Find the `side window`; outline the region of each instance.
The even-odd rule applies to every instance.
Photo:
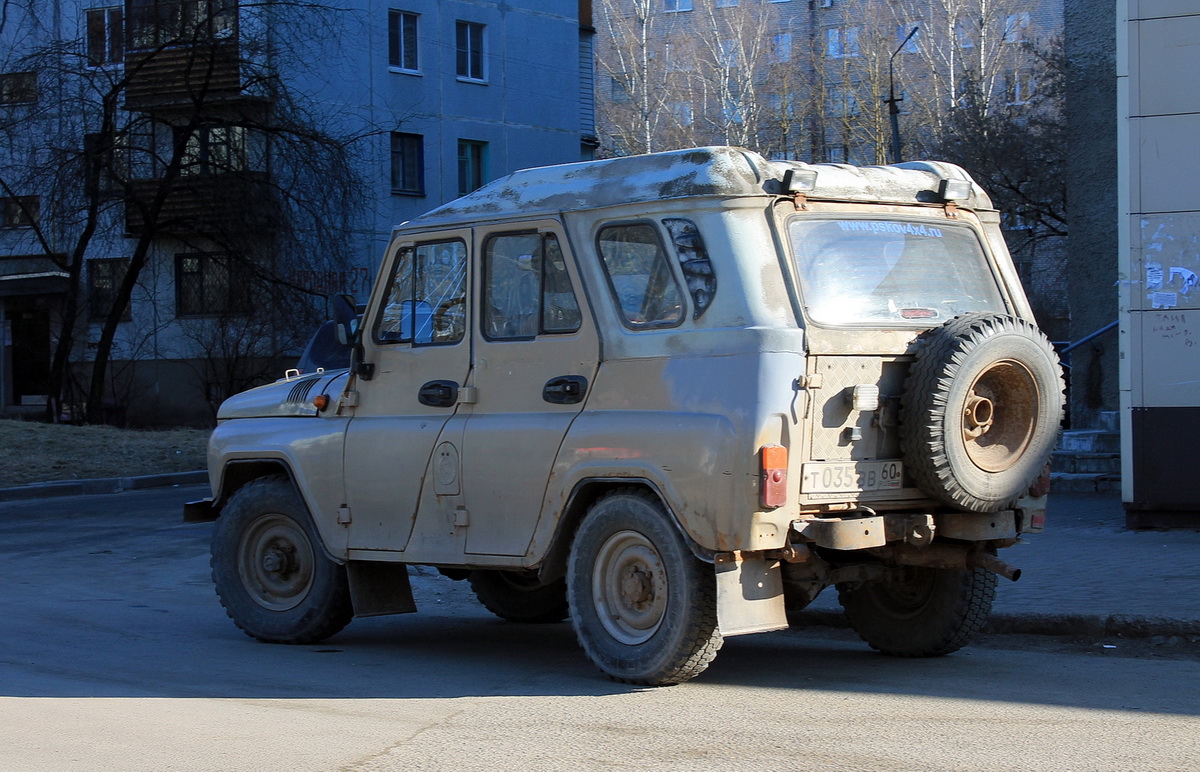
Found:
[[[462,241],[452,240],[402,248],[397,257],[388,300],[377,324],[376,340],[381,343],[448,344],[462,341],[465,331],[466,246]]]
[[[482,327],[485,337],[494,340],[531,338],[543,333],[570,333],[580,329],[581,316],[577,300],[566,271],[564,259],[557,237],[553,234],[520,233],[495,236],[489,239],[484,250],[484,290]]]
[[[626,326],[636,329],[679,325],[683,318],[683,299],[656,231],[649,224],[625,224],[603,227],[598,238],[599,253],[612,290],[620,307]]]
[[[716,276],[702,237],[695,223],[691,220],[679,218],[667,218],[662,221],[671,236],[683,273],[688,290],[692,297],[694,309],[693,318],[698,319],[711,304],[717,288]]]

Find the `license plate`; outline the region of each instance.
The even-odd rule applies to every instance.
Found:
[[[900,489],[902,485],[903,466],[901,461],[879,461],[875,462],[813,462],[802,464],[801,493],[824,493],[863,492]]]

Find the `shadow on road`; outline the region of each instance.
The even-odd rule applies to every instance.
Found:
[[[221,611],[208,579],[207,528],[177,526],[177,511],[158,498],[128,499],[108,495],[96,515],[87,516],[83,502],[40,511],[25,521],[0,509],[0,697],[194,697],[268,699],[427,699],[484,696],[608,696],[640,689],[609,681],[597,672],[577,646],[570,624],[520,625],[498,621],[474,603],[465,584],[426,575],[416,585],[420,614],[355,620],[348,629],[320,645],[295,647],[257,643],[241,634]],[[1134,710],[1199,715],[1200,661],[1173,662],[1171,680],[1163,679],[1161,660],[1088,658],[1042,650],[1018,652],[972,647],[949,657],[923,660],[885,658],[836,630],[791,630],[729,639],[713,666],[694,683],[673,688],[776,689],[821,693],[854,692],[1045,704],[1104,710]]]

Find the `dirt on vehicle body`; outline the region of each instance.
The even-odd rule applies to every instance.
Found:
[[[518,172],[396,228],[361,324],[351,335],[355,353],[350,369],[297,377],[236,396],[223,405],[209,453],[213,500],[188,506],[190,519],[216,519],[213,578],[230,616],[252,637],[305,644],[338,632],[354,616],[414,611],[405,566],[424,563],[469,582],[488,609],[512,621],[553,622],[570,617],[586,653],[606,674],[635,683],[670,684],[693,678],[710,663],[725,636],[777,629],[825,588],[835,586],[851,624],[870,645],[894,656],[938,656],[962,647],[986,620],[998,575],[1018,576],[995,552],[1043,525],[1046,465],[1061,420],[1063,383],[1055,352],[1035,324],[987,196],[954,165],[932,162],[862,168],[769,160],[737,148],[705,148]]]

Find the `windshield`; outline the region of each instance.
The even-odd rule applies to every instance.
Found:
[[[806,313],[813,322],[835,325],[852,324],[894,325],[938,323],[959,314],[976,311],[1004,312],[1005,305],[976,235],[969,227],[883,219],[818,219],[796,216],[787,224],[790,243],[795,259]]]

